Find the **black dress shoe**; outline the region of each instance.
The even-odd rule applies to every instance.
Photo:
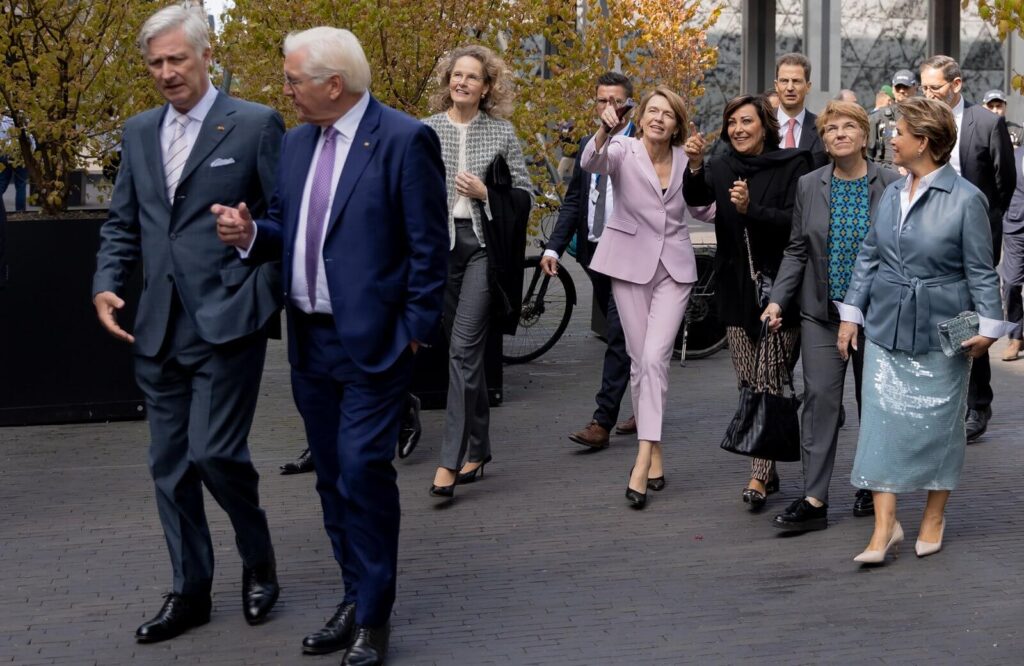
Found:
[[[645,508],[647,497],[647,493],[641,493],[632,489],[627,486],[625,496],[630,504],[631,508],[638,510]]]
[[[155,643],[173,638],[196,626],[200,626],[209,622],[211,606],[210,596],[188,596],[175,593],[165,595],[165,602],[156,616],[139,627],[134,636],[139,643]]]
[[[647,484],[648,489],[656,491],[660,491],[664,489],[666,483],[664,475],[661,476],[649,478]]]
[[[478,466],[471,471],[464,473],[460,472],[457,477],[457,484],[461,485],[476,482],[478,475],[482,479],[484,476],[484,466],[492,460],[492,456],[487,456]],[[477,461],[469,461],[473,463]]]
[[[785,531],[794,532],[803,532],[827,529],[827,504],[817,508],[804,498],[795,501],[781,514],[776,516],[772,522],[775,527]]]
[[[280,589],[277,578],[275,565],[270,564],[251,568],[243,566],[242,594],[243,613],[247,622],[251,625],[259,624],[264,620],[278,599]]]
[[[744,488],[742,495],[743,502],[750,505],[749,507],[750,511],[754,512],[758,511],[764,507],[766,503],[766,495],[752,488]]]
[[[310,472],[314,471],[314,467],[310,451],[307,447],[294,462],[290,462],[280,466],[282,475],[290,475]]]
[[[972,442],[977,439],[986,432],[988,423],[991,417],[991,407],[986,407],[980,410],[974,409],[968,409],[965,424],[967,441]]]
[[[302,642],[302,651],[306,654],[326,654],[351,647],[355,633],[355,603],[343,603],[338,606],[336,611],[323,628],[305,637]]]
[[[856,493],[855,500],[853,507],[853,514],[857,517],[865,517],[874,515],[874,508],[873,495],[871,491],[867,489],[858,489]]]
[[[384,664],[388,647],[389,635],[389,628],[386,624],[380,627],[370,627],[358,625],[355,631],[355,639],[346,652],[341,662],[342,666],[378,666]]]
[[[419,398],[413,394],[409,394],[408,399],[408,411],[400,427],[398,445],[398,456],[402,459],[407,458],[415,449],[422,434],[422,426],[420,418],[421,402]]]

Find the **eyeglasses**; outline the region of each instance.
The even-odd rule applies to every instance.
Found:
[[[824,134],[827,136],[831,136],[837,134],[840,130],[845,134],[849,134],[861,129],[860,126],[853,122],[847,122],[840,126],[838,125],[827,125],[824,129]]]
[[[921,89],[926,92],[938,93],[943,89],[949,86],[952,82],[951,81],[938,85],[926,85],[922,84]]]
[[[285,76],[284,79],[284,84],[294,93],[296,92],[296,88],[302,84],[313,79],[315,77],[308,77],[304,79],[295,79]]]
[[[626,99],[609,98],[605,98],[599,97],[594,100],[595,104],[599,106],[605,106],[611,104],[617,107],[621,106],[626,103]]]

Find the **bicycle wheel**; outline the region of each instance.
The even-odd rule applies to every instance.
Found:
[[[516,334],[503,336],[503,361],[511,365],[532,361],[551,349],[567,328],[576,300],[576,290],[571,277],[565,267],[561,267],[554,279],[540,269],[540,255],[526,258],[524,265],[525,272],[523,306]]]
[[[684,326],[688,325],[685,359],[698,359],[711,356],[725,347],[727,341],[725,327],[718,317],[714,286],[714,255],[698,253],[696,257],[698,281],[693,290],[686,311]]]

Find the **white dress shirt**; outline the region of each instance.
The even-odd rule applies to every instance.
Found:
[[[900,218],[899,229],[901,233],[906,218],[914,203],[918,201],[929,188],[941,171],[941,167],[918,179],[916,188],[911,196],[911,177],[906,177],[904,185],[900,192]],[[1011,326],[1007,322],[987,318],[979,315],[979,334],[988,337],[997,339],[1009,333]],[[863,312],[858,308],[838,301],[833,301],[837,307],[842,321],[852,322],[862,326],[864,322]],[[963,107],[961,101],[961,113]]]
[[[189,155],[195,144],[204,121],[215,101],[219,91],[210,83],[207,91],[194,107],[185,114],[179,114],[173,107],[168,107],[163,119],[160,132],[160,138],[162,155],[161,162],[166,158],[170,146],[174,138],[176,121],[179,116],[186,115],[191,121],[185,126],[185,139],[187,143],[186,154]]]
[[[960,145],[962,122],[965,105],[962,94],[956,105],[951,108],[955,121],[957,132],[956,142],[950,156],[949,163],[956,171],[958,175],[962,175],[960,160]]]
[[[316,307],[314,311],[308,297],[306,275],[306,234],[309,198],[316,167],[324,142],[322,130],[309,166],[302,196],[291,266],[292,276],[289,297],[293,304],[305,313],[315,313],[331,314],[332,312],[322,250],[318,259],[316,294]],[[370,96],[366,91],[360,100],[343,116],[333,124],[338,133],[335,139],[335,156],[330,198],[326,211],[320,244],[322,248],[330,220],[330,214],[338,183],[355,134],[369,104]]]
[[[777,111],[777,117],[780,127],[780,147],[785,147],[785,139],[788,129],[788,123],[791,118],[780,105]],[[797,120],[794,129],[794,136],[795,146],[799,147],[802,131],[806,116],[806,110],[804,107],[793,119]]]

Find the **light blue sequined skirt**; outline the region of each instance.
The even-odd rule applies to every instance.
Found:
[[[957,485],[963,465],[966,443],[964,419],[971,361],[965,354],[950,359],[941,352],[913,355],[898,351],[891,352],[867,340],[865,351],[860,432],[851,479],[853,486],[883,492],[901,493],[917,490],[953,490]]]

